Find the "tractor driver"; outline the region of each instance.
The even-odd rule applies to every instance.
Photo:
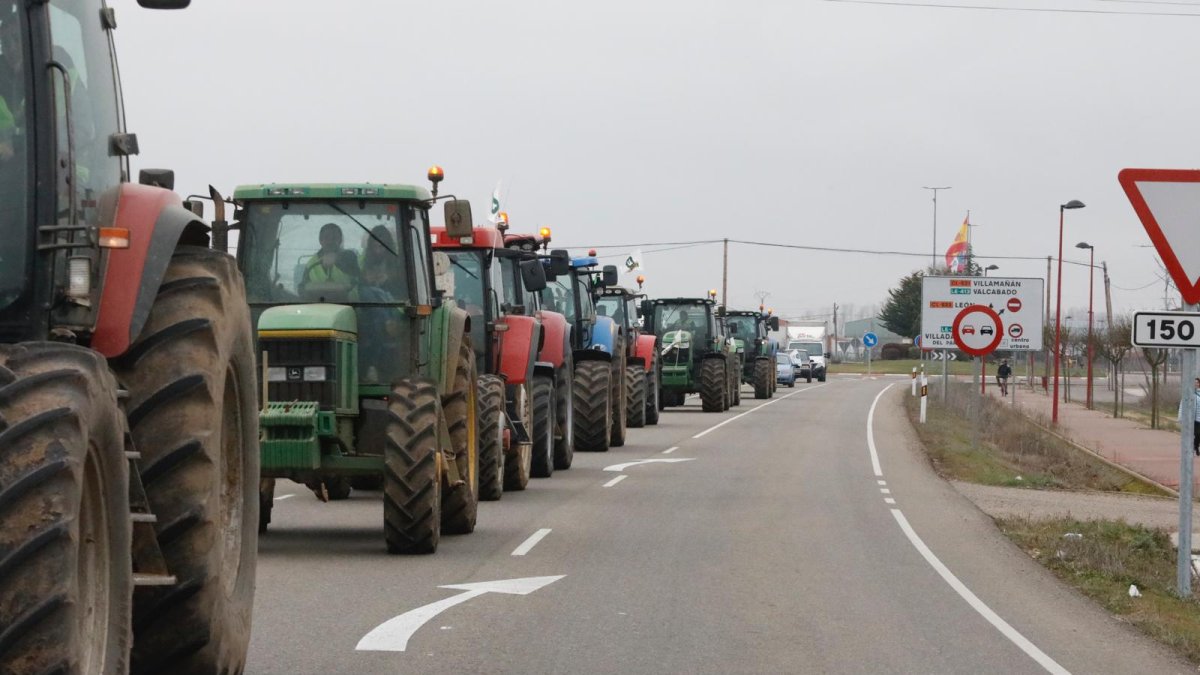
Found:
[[[359,264],[356,256],[350,251],[343,249],[343,232],[337,224],[332,222],[324,224],[319,232],[320,250],[311,257],[307,263],[303,277],[299,285],[302,292],[308,284],[321,283],[345,284],[348,289],[360,276]]]
[[[693,334],[696,330],[696,325],[692,320],[688,312],[681,309],[677,318],[671,330],[677,330],[686,331]]]

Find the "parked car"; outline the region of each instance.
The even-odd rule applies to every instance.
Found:
[[[815,364],[807,351],[802,349],[795,349],[788,352],[789,358],[792,360],[794,372],[796,379],[805,379],[805,381],[811,383],[813,378],[816,364]]]
[[[791,356],[782,352],[776,353],[777,373],[777,383],[785,385],[789,387],[794,387],[796,380],[796,374],[793,362]]]

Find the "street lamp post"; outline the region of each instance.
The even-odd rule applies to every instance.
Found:
[[[952,189],[950,186],[934,187],[923,186],[923,189],[930,190],[933,192],[933,241],[931,260],[931,267],[937,268],[937,243],[936,239],[937,223],[937,199],[938,191]]]
[[[999,269],[998,265],[992,264],[984,268],[984,276],[987,277],[989,271],[995,270]]]
[[[1085,204],[1078,200],[1072,200],[1060,206],[1060,220],[1058,254],[1057,289],[1057,295],[1055,317],[1054,370],[1053,397],[1052,402],[1052,424],[1057,425],[1059,404],[1058,399],[1060,369],[1061,311],[1063,236],[1064,230],[1064,210],[1084,208]]]
[[[1093,328],[1094,318],[1093,305],[1094,273],[1094,246],[1084,242],[1076,244],[1076,248],[1089,250],[1090,255],[1089,268],[1089,294],[1087,360],[1087,387],[1086,404],[1088,409],[1093,409]]]

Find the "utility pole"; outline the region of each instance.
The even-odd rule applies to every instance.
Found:
[[[724,243],[723,266],[722,297],[722,304],[728,312],[727,296],[728,274],[728,247],[729,241],[726,237],[723,242]]]
[[[829,348],[832,354],[836,355],[838,344],[837,340],[838,334],[838,322],[837,317],[838,311],[838,307],[837,303],[833,303],[833,320],[832,343]]]
[[[1047,256],[1046,298],[1045,306],[1046,316],[1044,325],[1048,327],[1050,323],[1051,297],[1051,292],[1052,256]],[[1044,386],[1048,383],[1050,372],[1050,363],[1051,355],[1049,349],[1044,349],[1045,354],[1044,373]]]
[[[938,191],[952,189],[950,186],[936,187],[929,187],[923,186],[923,189],[931,190],[933,193],[933,233],[931,263],[932,268],[937,268],[937,201]]]
[[[1113,316],[1110,279],[1107,268],[1106,261],[1102,261],[1103,280],[1105,291],[1106,304],[1107,322],[1107,327],[1111,329],[1113,322]]]

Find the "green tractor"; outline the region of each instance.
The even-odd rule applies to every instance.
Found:
[[[683,405],[687,394],[699,392],[703,410],[707,412],[722,412],[739,402],[740,363],[719,319],[715,301],[704,298],[647,299],[641,303],[646,332],[656,335],[660,343],[661,376],[659,405],[663,407]]]
[[[769,330],[778,330],[779,322],[777,317],[757,311],[734,310],[726,313],[725,320],[736,350],[741,356],[742,362],[741,381],[754,387],[755,399],[770,399],[776,390],[776,360],[777,344],[769,338]]]
[[[440,292],[450,268],[445,255],[431,251],[429,210],[436,200],[441,168],[429,171],[433,193],[419,186],[387,184],[275,184],[240,186],[236,191],[239,266],[245,276],[249,302],[257,327],[265,391],[261,416],[260,532],[269,524],[275,481],[283,477],[307,485],[322,501],[346,498],[354,487],[383,489],[384,540],[390,553],[434,553],[441,534],[464,534],[475,529],[478,490],[476,399],[476,361],[470,344],[470,316]],[[468,236],[473,232],[469,202],[451,198],[445,204],[446,232],[451,236]]]

